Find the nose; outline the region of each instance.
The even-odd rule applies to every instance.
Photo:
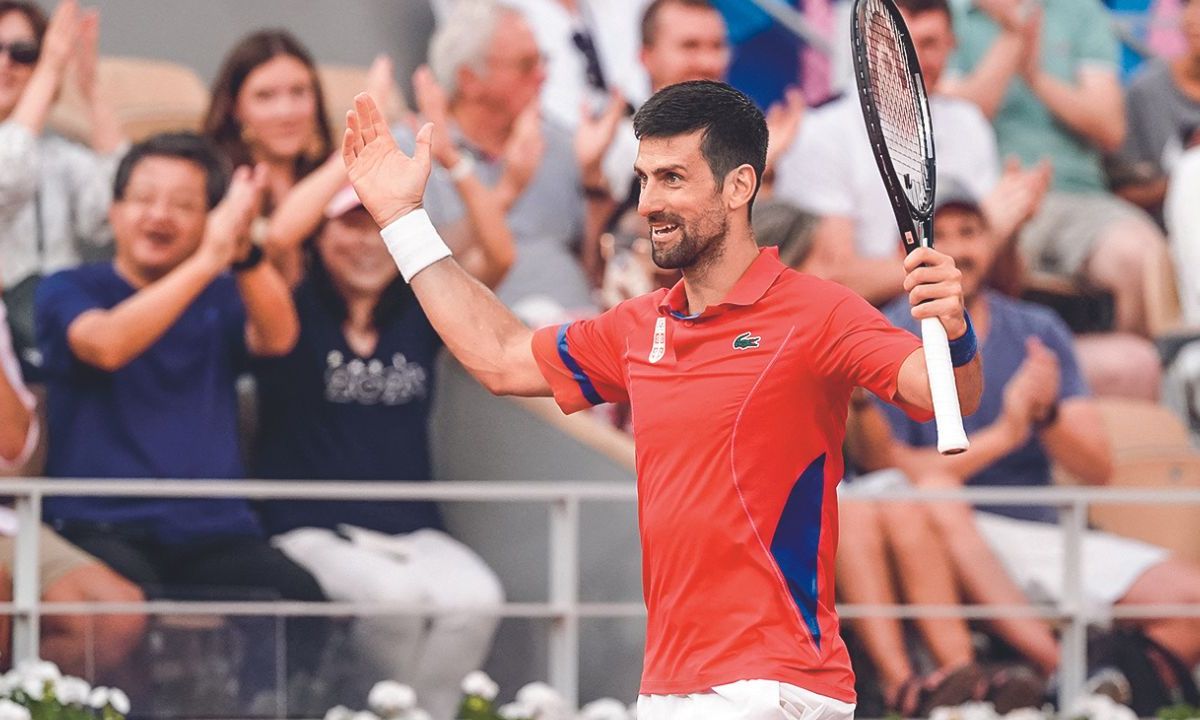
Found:
[[[661,194],[656,188],[654,181],[650,180],[641,186],[638,198],[637,213],[643,217],[648,217],[653,214],[664,210],[664,206]]]

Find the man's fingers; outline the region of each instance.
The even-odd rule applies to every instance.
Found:
[[[355,157],[361,153],[365,146],[365,144],[360,127],[359,116],[357,111],[350,111],[347,115],[347,128],[348,138]]]
[[[430,159],[432,136],[434,128],[433,123],[425,123],[418,132],[415,139],[415,148],[413,158],[424,167],[429,167],[431,163]]]
[[[376,138],[376,130],[372,122],[372,110],[378,111],[371,96],[364,92],[355,96],[354,100],[355,112],[357,116],[355,125],[357,133],[360,137],[364,146]]]
[[[369,113],[368,117],[371,129],[371,134],[368,139],[368,143],[378,137],[390,136],[390,131],[385,118],[378,105],[372,100],[369,104],[368,109]]]
[[[345,166],[348,168],[353,164],[357,156],[357,152],[354,146],[355,140],[355,135],[352,129],[347,127],[343,134],[342,149],[342,155]]]

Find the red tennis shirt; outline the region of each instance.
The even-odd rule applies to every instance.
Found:
[[[838,536],[836,486],[843,474],[842,446],[850,392],[857,385],[895,402],[899,368],[920,343],[916,336],[892,326],[879,312],[847,288],[787,269],[774,249],[763,250],[722,302],[689,317],[683,283],[624,302],[596,318],[536,331],[532,350],[562,409],[569,413],[603,402],[631,402],[635,443],[644,594],[648,619],[642,694],[689,694],[743,679],[765,679],[789,683],[843,701],[854,702],[853,674],[834,608],[834,561]],[[905,407],[915,418],[929,419],[924,411]]]

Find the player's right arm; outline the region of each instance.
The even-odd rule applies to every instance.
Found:
[[[411,287],[435,330],[464,367],[492,393],[531,396],[552,394],[550,386],[539,369],[532,350],[533,333],[488,289],[468,274],[452,257],[445,257],[423,268],[411,277]],[[350,180],[362,202],[381,228],[386,228],[421,207],[431,165],[432,124],[426,124],[417,135],[413,157],[408,157],[398,148],[382,115],[372,98],[364,92],[355,98],[355,107],[347,115],[347,127],[343,140],[343,155]]]

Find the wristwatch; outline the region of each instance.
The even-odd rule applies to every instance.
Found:
[[[256,267],[262,262],[265,256],[261,246],[255,244],[251,244],[250,249],[245,258],[235,262],[231,266],[232,271],[236,273],[247,271]]]

